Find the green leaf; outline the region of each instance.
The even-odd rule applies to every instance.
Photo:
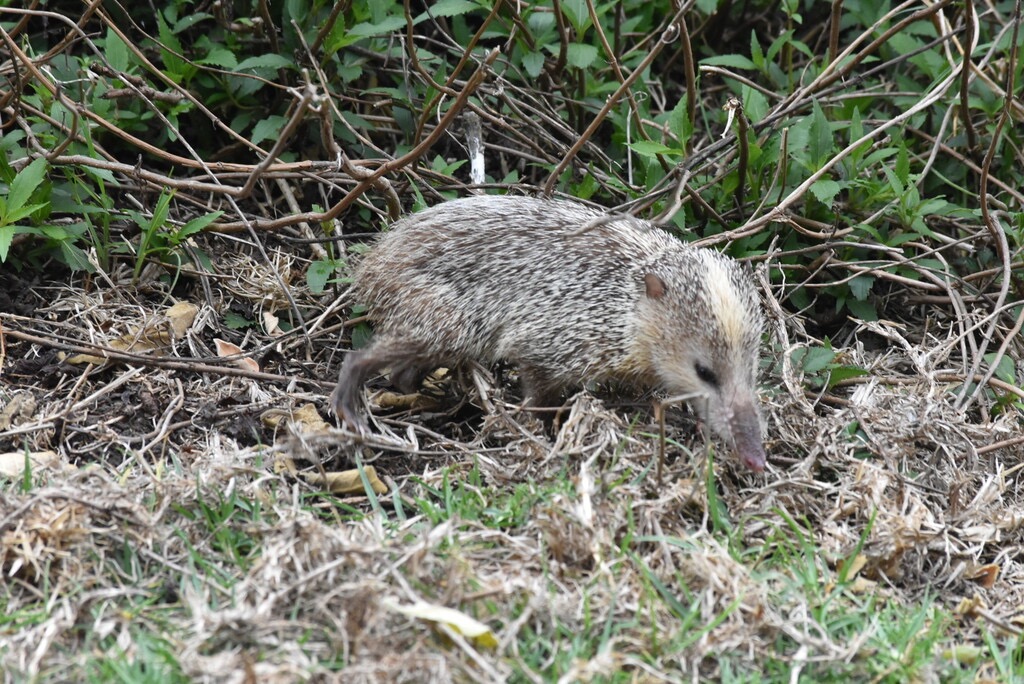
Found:
[[[10,185],[7,198],[6,217],[19,212],[37,189],[45,176],[48,166],[44,158],[40,157],[35,159],[18,173]],[[12,221],[17,219],[7,219]]]
[[[578,34],[582,34],[589,23],[589,14],[585,0],[562,0],[561,5],[564,14]]]
[[[766,60],[769,62],[773,62],[775,58],[783,47],[791,41],[793,34],[793,30],[787,30],[776,38],[769,47],[766,54]]]
[[[833,153],[834,142],[829,122],[817,100],[813,100],[813,106],[809,142],[809,150],[812,162],[818,169]]]
[[[803,370],[806,374],[813,375],[825,369],[831,364],[835,357],[835,352],[831,349],[824,347],[816,346],[814,347],[808,347],[802,359],[802,366]]]
[[[570,43],[567,47],[566,55],[567,61],[571,66],[581,69],[585,69],[591,65],[597,57],[599,51],[595,46],[581,43]]]
[[[160,51],[169,76],[178,83],[188,71],[188,64],[179,56],[184,53],[180,42],[171,30],[161,12],[156,13],[160,43]]]
[[[748,119],[753,122],[757,122],[764,118],[769,110],[769,106],[767,98],[759,91],[744,84],[741,87],[741,95],[743,103],[743,110]]]
[[[865,274],[856,276],[849,281],[848,285],[851,292],[857,300],[862,301],[866,300],[876,279],[875,275],[869,275]]]
[[[237,58],[232,51],[220,45],[210,45],[205,57],[195,60],[199,64],[216,66],[231,70],[236,69],[238,63]]]
[[[373,336],[371,328],[365,324],[361,324],[354,327],[351,333],[352,349],[362,349],[369,345]]]
[[[180,229],[175,233],[175,244],[192,235],[200,232],[213,223],[225,213],[222,211],[215,211],[190,220]]]
[[[287,59],[280,55],[272,53],[271,53],[248,58],[239,63],[235,69],[236,71],[241,72],[248,70],[269,69],[274,70],[284,68],[296,69],[294,61]]]
[[[414,20],[418,23],[431,17],[447,17],[460,16],[481,8],[479,4],[465,0],[441,0],[429,6],[429,11],[421,14]]]
[[[539,52],[532,52],[523,56],[521,61],[524,69],[531,78],[536,78],[541,74],[545,61],[545,57],[543,53]]]
[[[83,271],[93,273],[96,271],[96,267],[90,262],[87,254],[69,240],[59,242],[60,259],[70,268],[75,271]]]
[[[174,23],[173,33],[177,34],[190,28],[202,21],[213,18],[213,15],[205,12],[196,12],[188,14]]]
[[[735,54],[724,55],[707,58],[699,61],[701,65],[732,67],[732,68],[752,70],[756,70],[757,66],[749,58]]]
[[[901,183],[903,188],[910,184],[910,167],[909,156],[905,145],[901,144],[898,149],[898,153],[894,170],[897,177]]]
[[[104,54],[112,69],[118,72],[127,72],[130,66],[130,54],[124,42],[112,29],[108,29],[104,42]]]
[[[859,301],[855,299],[846,299],[845,304],[853,317],[866,321],[876,321],[878,318],[877,312],[872,304],[868,301]]]
[[[253,326],[254,322],[235,312],[228,311],[223,318],[225,326],[233,330],[237,330]]]
[[[349,35],[362,38],[386,35],[406,27],[406,21],[404,16],[390,16],[377,23],[364,23],[357,24],[350,29]]]
[[[10,246],[17,231],[17,227],[13,226],[0,226],[0,263],[6,262]]]
[[[307,280],[307,284],[311,293],[316,294],[321,294],[325,290],[328,280],[333,276],[336,271],[345,262],[338,260],[321,260],[319,261],[313,261],[308,267],[306,276]]]
[[[765,62],[765,56],[761,48],[755,31],[751,31],[751,54],[752,62],[757,69],[759,70],[763,69]]]
[[[685,149],[687,143],[693,132],[693,127],[691,123],[688,119],[686,95],[679,99],[679,100],[674,108],[670,111],[668,119],[669,130],[674,134],[679,142],[681,148]]]
[[[999,379],[1011,384],[1016,385],[1017,383],[1015,362],[1009,355],[1003,355],[995,369],[994,375]],[[991,366],[996,357],[996,353],[989,353],[984,356],[985,362]]]
[[[869,374],[869,371],[863,368],[854,366],[838,366],[830,369],[827,385],[828,390],[832,388],[842,381],[848,379],[855,377],[860,377]]]
[[[273,115],[260,121],[255,124],[251,138],[251,142],[256,146],[265,140],[276,139],[281,131],[287,123],[287,117],[277,115]]]
[[[660,143],[653,141],[641,141],[629,144],[629,146],[633,151],[642,156],[653,158],[660,154],[682,156],[683,153],[682,149],[672,148]]]
[[[13,224],[29,216],[35,212],[43,208],[48,206],[48,203],[38,203],[36,204],[26,205],[17,210],[9,211],[2,216],[5,224]]]
[[[826,205],[831,205],[835,197],[842,189],[840,183],[830,179],[823,179],[815,182],[810,189],[811,193],[821,202]]]

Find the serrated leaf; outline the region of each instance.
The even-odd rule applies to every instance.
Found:
[[[195,61],[200,64],[220,67],[231,70],[236,69],[238,63],[236,55],[230,50],[220,45],[211,45],[205,57]]]
[[[216,211],[203,215],[190,220],[183,227],[177,231],[175,242],[179,242],[184,239],[203,230],[214,222],[225,213],[222,211]]]
[[[896,176],[905,188],[910,182],[910,167],[909,156],[905,145],[899,145],[897,157],[894,169]]]
[[[845,303],[851,314],[856,318],[866,321],[876,321],[878,318],[877,312],[870,301],[859,301],[855,299],[847,299]]]
[[[567,45],[566,56],[567,62],[572,66],[581,69],[586,69],[594,62],[599,52],[595,46],[581,43],[571,43]]]
[[[759,70],[763,68],[765,61],[765,57],[757,38],[756,31],[751,30],[751,57],[753,65]]]
[[[13,226],[0,226],[0,263],[6,262],[10,246],[17,231],[17,227]]]
[[[212,19],[214,15],[204,12],[197,12],[188,14],[174,23],[173,32],[176,34],[186,30],[192,27],[196,24],[207,19]]]
[[[653,141],[640,141],[629,144],[630,148],[639,155],[653,158],[660,154],[677,155],[682,155],[682,150],[669,147],[661,143]]]
[[[820,167],[833,152],[834,142],[829,122],[817,100],[813,100],[809,144],[809,150],[812,162],[816,167]]]
[[[441,0],[429,6],[429,11],[423,13],[416,18],[417,23],[431,17],[447,17],[460,16],[476,10],[480,9],[480,5],[468,0]]]
[[[869,275],[865,274],[856,276],[849,281],[848,285],[851,292],[857,300],[862,301],[866,300],[876,279],[875,275]]]
[[[668,119],[669,130],[675,135],[681,147],[685,149],[687,143],[693,132],[693,125],[688,121],[687,102],[685,95],[679,99],[679,100],[674,108],[670,111]]]
[[[337,269],[339,262],[334,260],[328,261],[313,261],[308,267],[306,276],[307,280],[307,285],[311,293],[316,294],[320,294],[325,291],[328,280],[332,277]]]
[[[830,369],[827,387],[830,389],[844,380],[856,377],[860,377],[869,374],[869,371],[861,367],[849,366],[841,366]]]
[[[824,179],[816,181],[809,189],[816,199],[826,205],[831,205],[835,197],[842,189],[840,183],[830,179]]]
[[[251,138],[251,142],[255,145],[260,144],[263,140],[276,139],[287,122],[287,118],[279,115],[273,115],[260,121],[255,124]]]
[[[252,69],[267,69],[296,68],[294,61],[285,58],[278,54],[270,53],[245,59],[236,66],[235,70],[241,72]]]
[[[47,203],[39,203],[35,204],[27,205],[13,211],[9,211],[2,217],[5,223],[12,224],[17,222],[29,216],[33,213],[47,206]]]
[[[564,14],[578,34],[582,34],[589,23],[589,14],[585,0],[562,0],[561,5]]]
[[[811,375],[815,374],[823,370],[831,364],[835,357],[835,352],[831,349],[818,346],[814,347],[808,347],[802,359],[802,368],[805,373]]]
[[[104,55],[113,70],[117,72],[125,72],[130,68],[129,53],[125,42],[109,27],[104,42]]]
[[[994,371],[995,377],[1008,383],[1016,385],[1017,381],[1016,376],[1016,367],[1013,358],[1007,355],[1003,355],[1000,360]],[[996,357],[996,353],[989,353],[984,356],[985,361],[990,367]]]
[[[390,16],[377,23],[370,23],[364,22],[353,26],[349,31],[349,35],[364,38],[386,35],[406,27],[406,21],[404,16]]]
[[[41,157],[35,159],[18,173],[11,183],[6,201],[6,215],[9,216],[21,210],[37,189],[45,176],[48,166],[46,160]]]
[[[746,85],[741,85],[741,92],[743,103],[743,112],[751,122],[758,122],[765,117],[769,109],[768,99],[759,91]]]
[[[168,73],[167,75],[178,83],[187,71],[187,63],[179,56],[183,53],[181,44],[168,25],[162,13],[157,12],[158,32],[161,45],[160,52]]]
[[[536,78],[541,74],[545,61],[545,57],[543,53],[539,52],[533,52],[527,54],[522,57],[522,65],[527,74],[532,78]]]
[[[230,329],[235,330],[243,329],[244,328],[254,326],[254,322],[235,312],[228,311],[223,317],[224,325]]]
[[[756,65],[748,58],[737,54],[720,55],[700,60],[700,64],[712,66],[721,66],[740,69],[755,70],[757,69]]]

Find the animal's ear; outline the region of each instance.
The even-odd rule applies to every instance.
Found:
[[[649,298],[657,300],[663,297],[667,288],[665,282],[658,276],[652,273],[648,273],[644,275],[644,279],[646,290],[646,294]]]

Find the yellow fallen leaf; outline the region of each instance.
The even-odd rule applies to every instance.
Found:
[[[313,486],[323,489],[333,494],[344,495],[356,495],[366,493],[358,469],[322,473],[311,471],[300,471],[291,458],[282,457],[275,460],[273,469],[276,474],[287,474],[296,478],[300,477]],[[379,479],[374,466],[364,466],[363,470],[372,489],[378,495],[388,493],[388,487]]]
[[[21,478],[24,472],[26,463],[26,453],[21,451],[0,454],[0,475],[11,478]],[[33,471],[40,468],[55,469],[61,465],[60,457],[55,451],[30,452],[28,456],[29,466]]]
[[[19,392],[14,394],[0,412],[0,430],[5,430],[9,428],[18,421],[30,418],[35,412],[37,404],[35,397],[30,392]]]
[[[118,351],[123,351],[137,354],[169,348],[173,342],[183,336],[194,321],[199,309],[193,304],[186,302],[178,302],[159,315],[155,316],[144,324],[117,338],[104,343],[105,346]],[[103,364],[108,358],[98,354],[78,354],[67,359],[69,364]]]
[[[942,656],[948,660],[953,660],[959,663],[970,665],[976,662],[980,658],[984,651],[980,648],[972,645],[961,644],[952,647],[943,651]]]
[[[859,554],[848,561],[848,565],[845,569],[847,578],[855,578],[867,563],[867,557],[863,554]]]
[[[322,418],[313,403],[306,403],[296,410],[272,409],[265,411],[260,417],[262,423],[268,427],[277,428],[286,420],[294,421],[306,429],[312,431],[327,431],[330,426]]]
[[[258,363],[250,357],[246,356],[241,348],[234,344],[218,338],[214,338],[216,348],[218,357],[222,358],[231,357],[238,357],[231,360],[234,365],[244,370],[250,370],[256,372],[260,370]]]
[[[954,610],[954,614],[961,616],[969,616],[974,614],[979,608],[984,609],[987,607],[983,599],[977,593],[969,598],[962,598]]]
[[[278,317],[272,313],[264,311],[262,316],[264,328],[267,334],[273,337],[279,337],[285,333],[280,329],[279,324],[280,321]]]
[[[171,330],[175,339],[181,338],[192,325],[198,312],[198,308],[194,305],[188,302],[178,302],[166,310],[165,314],[170,324]]]
[[[985,564],[968,569],[964,574],[965,578],[976,582],[984,588],[992,589],[999,575],[1000,566],[993,564]]]
[[[445,624],[460,634],[473,640],[477,645],[489,648],[495,648],[498,642],[494,634],[487,625],[455,609],[419,601],[410,605],[400,605],[396,600],[385,597],[382,601],[382,605],[388,609],[405,615],[409,617]]]
[[[304,479],[312,485],[321,487],[334,494],[363,494],[365,490],[358,468],[352,470],[328,472],[323,475],[316,472],[308,472],[302,473]],[[373,466],[364,466],[363,470],[371,487],[376,494],[385,494],[388,490],[387,486],[379,479]]]

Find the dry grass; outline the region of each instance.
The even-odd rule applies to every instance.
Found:
[[[609,36],[590,28],[586,40],[621,48],[584,69],[565,64],[578,39],[562,16],[533,54],[545,62],[541,78],[528,80],[510,34],[507,53],[461,45],[446,17],[416,24],[396,5],[401,28],[322,54],[282,27],[240,34],[234,17],[199,17],[169,35],[103,3],[90,3],[78,17],[34,8],[1,7],[3,156],[18,173],[46,158],[45,184],[65,203],[48,218],[52,253],[27,226],[0,225],[18,265],[0,269],[0,582],[0,668],[6,681],[392,682],[759,681],[1024,681],[1024,508],[1022,504],[1020,219],[1019,70],[1009,37],[1021,21],[1008,4],[926,4],[860,23],[859,4],[836,2],[830,32],[823,3],[805,3],[805,25],[755,3],[725,3],[742,21],[693,6]],[[764,298],[773,327],[765,348],[764,397],[770,469],[750,475],[704,438],[685,408],[669,410],[667,460],[658,478],[659,429],[646,403],[627,405],[608,395],[573,397],[555,436],[520,407],[513,371],[469,368],[411,403],[379,395],[378,433],[364,440],[330,426],[326,399],[344,352],[361,331],[341,289],[311,292],[312,273],[344,278],[352,247],[421,196],[429,203],[479,189],[464,180],[468,111],[483,120],[489,191],[586,190],[608,206],[654,218],[690,217],[685,228],[707,243],[737,245],[762,268]],[[702,65],[700,82],[679,87],[711,46],[751,56],[751,26],[763,50],[788,30],[821,54],[783,42],[762,68]],[[473,10],[471,27],[542,39],[544,22],[523,19],[538,3],[504,3],[501,14]],[[490,626],[493,642],[394,609],[421,601],[458,610]],[[371,465],[388,489],[333,494],[308,476]],[[202,40],[227,31],[238,58],[275,55],[287,62],[234,70]],[[307,29],[320,44],[358,3],[339,3]],[[742,89],[752,118],[730,128],[721,108]],[[88,275],[52,266],[76,249],[92,262]],[[957,211],[936,207],[917,188],[941,188]],[[223,211],[202,233],[181,234],[190,219]],[[228,87],[255,119],[236,125]],[[58,233],[88,215],[94,234]],[[220,337],[242,350],[234,359],[217,352]],[[191,63],[155,41],[174,39]],[[192,305],[186,315],[167,311],[177,299]],[[852,145],[854,100],[862,145]],[[80,214],[69,209],[71,191],[82,193]],[[653,144],[646,155],[621,140]],[[683,110],[696,129],[684,137]]]
[[[556,437],[545,437],[537,420],[516,410],[515,391],[478,372],[464,390],[472,403],[455,420],[437,412],[398,414],[382,423],[387,448],[361,446],[344,432],[297,423],[273,429],[258,420],[268,408],[294,410],[310,399],[323,407],[325,390],[293,388],[257,379],[114,363],[90,370],[33,357],[29,343],[8,337],[5,397],[32,395],[35,410],[16,417],[3,435],[5,449],[35,451],[59,443],[61,463],[9,481],[2,494],[4,669],[12,676],[48,679],[177,677],[203,681],[408,681],[585,680],[614,674],[653,681],[804,671],[816,679],[881,676],[891,681],[995,675],[991,658],[956,666],[943,651],[966,656],[1020,630],[1022,509],[1017,489],[1022,451],[1011,415],[966,416],[953,409],[954,392],[919,362],[920,348],[907,344],[871,352],[851,343],[844,360],[874,371],[857,385],[813,397],[798,389],[814,383],[791,364],[775,364],[765,387],[772,467],[762,476],[749,475],[723,454],[710,472],[699,434],[683,410],[670,410],[670,446],[662,483],[656,480],[657,432],[648,409],[612,408],[588,393],[575,397]],[[115,290],[53,288],[46,308],[19,328],[58,338],[66,324],[109,337],[161,312],[153,303],[122,300]],[[361,453],[393,488],[383,497],[333,496],[275,471],[274,460],[286,455],[337,470]],[[499,643],[491,649],[387,609],[391,599],[404,603],[422,600],[459,609],[489,624]],[[323,337],[311,340],[312,360],[290,352],[267,362],[281,376],[330,377],[334,343]],[[261,302],[271,294],[239,269],[222,291]],[[201,350],[210,334],[202,310],[177,350]],[[844,399],[837,409],[821,399]]]

